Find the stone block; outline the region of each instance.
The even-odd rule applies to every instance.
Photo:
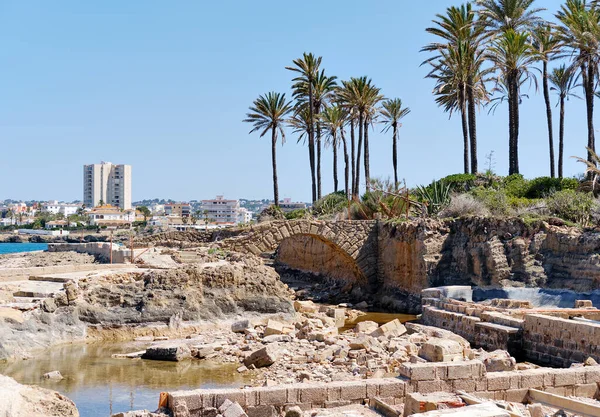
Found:
[[[566,391],[565,387],[547,387],[544,391],[549,393],[559,395],[564,396],[566,395]]]
[[[434,363],[403,363],[400,368],[400,375],[408,378],[413,381],[436,380],[436,369],[437,365]]]
[[[379,327],[377,323],[373,321],[364,321],[356,324],[355,328],[354,326],[354,331],[357,333],[367,333],[367,334],[371,333]]]
[[[444,391],[442,388],[442,381],[438,380],[431,380],[427,381],[417,381],[417,387],[416,391],[421,394],[427,394]]]
[[[533,388],[540,389],[544,387],[544,378],[548,371],[544,369],[532,369],[519,372],[521,379],[521,383],[520,381],[521,388],[526,389]]]
[[[504,392],[504,396],[503,400],[506,401],[511,402],[522,403],[526,402],[528,395],[529,390],[527,389],[511,389]]]
[[[473,368],[471,362],[455,362],[446,364],[447,370],[447,378],[451,380],[460,379],[473,379]]]
[[[285,327],[283,323],[273,320],[269,319],[271,320],[268,320],[267,325],[264,332],[264,336],[276,335],[283,334],[284,332],[284,327]]]
[[[586,383],[585,374],[585,368],[581,367],[582,368],[557,369],[553,371],[555,380],[553,386],[557,387],[569,386]]]
[[[573,395],[578,396],[576,397],[596,398],[596,397],[598,393],[598,386],[595,382],[590,384],[579,384],[574,386],[574,391]]]
[[[405,397],[406,393],[406,386],[407,384],[403,381],[396,379],[385,379],[380,381],[377,395],[381,397],[388,397],[401,398]]]
[[[245,389],[243,390],[244,394],[246,407],[251,407],[260,405],[259,402],[259,389],[257,388],[248,388],[250,389]]]
[[[253,364],[257,368],[269,366],[273,364],[278,358],[278,353],[276,347],[273,345],[269,345],[265,347],[255,351],[248,356],[244,361],[244,365],[248,367]]]
[[[593,304],[591,300],[576,300],[575,303],[575,308],[592,308],[593,306]]]
[[[222,415],[224,417],[248,417],[243,408],[237,403],[235,402],[230,405],[224,410],[219,409],[219,411]]]
[[[287,390],[284,386],[276,387],[268,387],[262,388],[259,392],[259,405],[283,405],[287,403]]]
[[[493,391],[506,390],[510,389],[510,375],[503,375],[506,373],[490,373],[486,375],[487,383],[487,387],[488,391]]]
[[[327,393],[327,401],[339,401],[341,398],[341,389],[345,382],[341,381],[339,382],[333,382],[326,385]]]
[[[227,400],[233,403],[237,403],[243,407],[247,406],[246,405],[246,396],[244,391],[237,389],[228,389],[224,390],[220,390],[214,393],[214,403],[216,408],[218,408]]]
[[[239,333],[243,333],[247,328],[248,330],[251,326],[250,321],[246,319],[247,320],[241,320],[233,323],[231,327],[232,332]]]
[[[300,389],[300,399],[302,403],[320,404],[324,404],[327,399],[327,388],[322,385],[317,386],[315,385],[310,385],[304,387]]]
[[[463,357],[463,346],[454,340],[438,338],[431,338],[425,343],[424,343],[419,351],[419,355],[430,362],[440,362],[451,361],[455,359]]]
[[[203,395],[196,391],[174,391],[176,392],[169,393],[167,401],[169,408],[173,409],[177,407],[182,405],[191,410],[195,410],[200,409],[204,407]]]
[[[361,400],[367,398],[367,394],[366,383],[362,381],[352,381],[348,382],[341,386],[341,400]]]
[[[452,381],[453,392],[454,391],[458,391],[473,392],[476,390],[477,386],[476,381],[472,379],[457,379]]]
[[[600,366],[592,366],[588,367],[584,367],[585,371],[586,383],[590,384],[591,383],[600,383]]]
[[[248,407],[246,411],[248,417],[279,417],[276,409],[272,406],[263,406],[259,405],[254,407]]]
[[[384,336],[385,337],[395,337],[403,335],[407,331],[405,327],[397,318],[387,323],[374,330],[371,334],[371,336],[376,337]]]

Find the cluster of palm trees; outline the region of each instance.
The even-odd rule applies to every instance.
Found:
[[[476,107],[489,104],[492,111],[501,103],[508,102],[509,126],[509,174],[519,173],[518,141],[519,137],[519,105],[525,96],[524,86],[534,84],[537,90],[538,84],[535,69],[539,69],[546,110],[551,178],[555,176],[554,140],[550,91],[556,92],[560,109],[558,160],[558,178],[563,177],[564,122],[565,100],[574,95],[573,91],[579,81],[583,89],[587,108],[588,148],[588,161],[593,162],[592,155],[595,149],[593,118],[594,98],[599,77],[600,53],[600,0],[567,0],[555,15],[557,22],[551,23],[539,17],[543,8],[534,7],[535,0],[476,0],[457,7],[449,7],[444,14],[437,15],[427,32],[437,37],[437,41],[426,45],[422,50],[432,55],[423,63],[431,67],[428,77],[435,80],[435,101],[449,113],[457,112],[461,114],[464,145],[464,172],[477,173]],[[559,59],[564,62],[549,71],[549,62]]]
[[[370,178],[369,131],[378,122],[385,124],[385,131],[393,129],[392,158],[396,188],[398,184],[397,163],[398,130],[401,126],[400,120],[410,113],[410,109],[404,106],[400,99],[385,99],[380,89],[366,76],[349,79],[338,84],[337,77],[327,75],[321,66],[322,58],[310,53],[304,53],[302,57],[293,61],[292,65],[286,68],[295,75],[292,80],[293,100],[287,100],[284,93],[271,92],[262,95],[254,101],[244,121],[253,124],[251,132],[259,131],[261,137],[270,132],[271,140],[274,194],[275,206],[279,203],[277,176],[276,147],[280,135],[282,144],[285,140],[285,127],[291,127],[299,140],[307,143],[311,179],[312,202],[323,197],[321,169],[322,149],[329,145],[333,151],[333,179],[334,191],[340,191],[340,183],[338,179],[338,149],[341,148],[344,161],[344,192],[349,199],[359,197],[362,164],[367,191],[369,188]]]

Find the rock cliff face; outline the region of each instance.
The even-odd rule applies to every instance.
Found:
[[[582,231],[576,228],[552,226],[542,222],[531,226],[518,219],[469,218],[465,219],[440,221],[426,220],[396,225],[381,224],[379,231],[379,261],[378,272],[381,284],[386,288],[409,294],[417,294],[423,288],[443,285],[504,286],[534,286],[589,291],[600,287],[600,233],[596,231]]]

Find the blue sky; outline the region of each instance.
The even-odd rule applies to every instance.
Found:
[[[399,174],[411,187],[462,170],[462,141],[459,117],[448,118],[433,102],[431,80],[424,79],[427,69],[418,65],[427,57],[418,50],[431,39],[424,31],[436,14],[459,2],[442,0],[413,2],[393,0],[366,2],[353,0],[286,2],[274,0],[253,2],[224,0],[219,2],[130,0],[80,1],[0,0],[0,199],[81,199],[82,164],[102,161],[133,164],[133,200],[158,197],[185,200],[208,198],[220,193],[235,198],[271,198],[270,139],[248,134],[250,126],[242,122],[249,105],[260,94],[273,90],[289,93],[291,73],[283,68],[307,50],[322,56],[325,71],[340,78],[368,75],[387,97],[401,97],[412,110],[400,131]],[[545,112],[541,92],[532,91],[521,107],[520,162],[521,172],[528,177],[549,175]],[[280,196],[305,201],[311,199],[307,149],[288,131],[286,145],[278,147]],[[484,169],[485,155],[494,150],[497,173],[506,174],[508,167],[507,113],[505,104],[490,116],[484,108],[479,113],[479,168]],[[567,106],[565,157],[585,154],[586,132],[584,102],[572,99]],[[372,177],[392,176],[391,134],[382,134],[378,125],[370,135]],[[331,148],[323,154],[323,190],[328,193],[333,189]],[[574,175],[582,171],[581,165],[566,157],[565,175]],[[553,13],[562,2],[555,0],[536,1]],[[555,130],[558,130],[558,111],[555,107]]]

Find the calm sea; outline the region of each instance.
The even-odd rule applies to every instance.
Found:
[[[28,252],[33,251],[48,250],[48,244],[44,243],[0,243],[0,255],[5,254],[11,253]]]

